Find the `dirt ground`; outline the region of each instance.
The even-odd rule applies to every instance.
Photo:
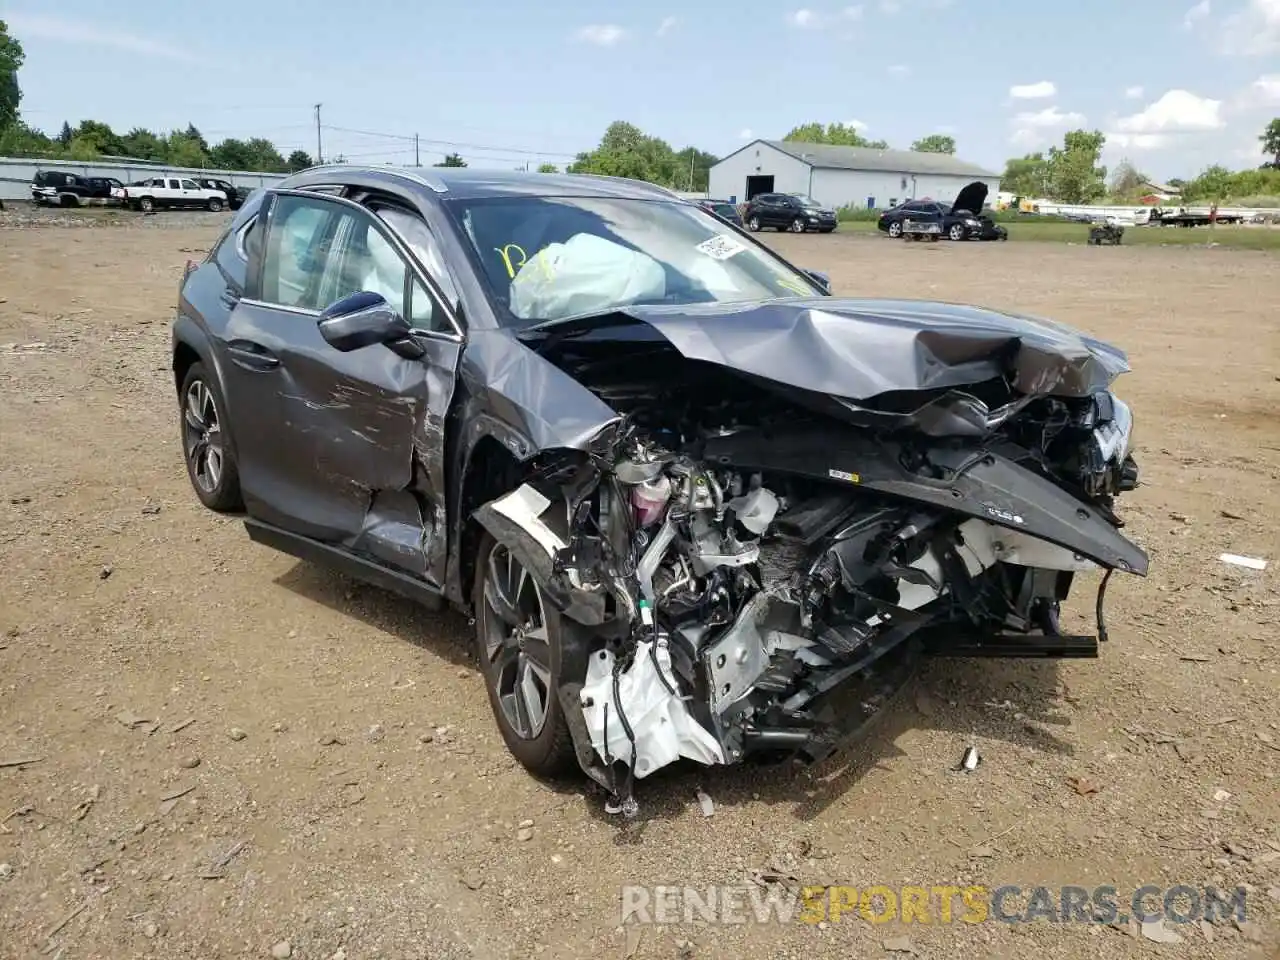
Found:
[[[1280,257],[1217,249],[899,243],[868,236],[769,237],[796,263],[831,272],[837,293],[964,300],[1056,318],[1120,343],[1135,367],[1117,389],[1134,406],[1144,486],[1123,503],[1132,534],[1153,555],[1150,578],[1114,577],[1108,595],[1111,641],[1097,662],[942,661],[930,665],[866,742],[815,771],[681,769],[641,785],[639,822],[620,823],[579,783],[550,786],[528,777],[504,752],[458,614],[437,614],[249,543],[239,522],[202,510],[184,476],[169,363],[169,324],[184,260],[204,253],[225,218],[177,214],[118,226],[0,225],[0,830],[0,957],[586,958],[734,958],[917,957],[1249,957],[1276,950],[1280,891],[1280,594]],[[1183,943],[1161,946],[1124,924],[872,924],[851,913],[832,923],[620,926],[621,885],[742,884],[765,870],[814,884],[1115,886],[1124,899],[1141,884],[1246,887],[1249,923],[1174,926]],[[1077,585],[1067,626],[1090,629],[1095,578]],[[1220,563],[1223,551],[1270,559],[1262,574]],[[967,745],[984,757],[973,774],[954,772]],[[699,812],[697,788],[714,798],[714,816]]]

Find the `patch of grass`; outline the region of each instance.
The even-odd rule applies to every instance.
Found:
[[[1170,227],[1126,227],[1122,241],[1123,245],[1200,245],[1215,243],[1225,247],[1280,251],[1280,227],[1220,225],[1211,229],[1207,227],[1180,228]],[[1003,224],[1009,232],[1009,241],[1048,242],[1086,244],[1088,236],[1089,225],[1068,221],[1020,220]],[[862,234],[878,232],[873,221],[842,221],[837,232]]]

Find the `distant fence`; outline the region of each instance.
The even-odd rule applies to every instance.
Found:
[[[89,162],[0,157],[0,200],[30,200],[30,185],[37,171],[57,170],[89,177],[114,177],[127,184],[134,181],[155,176],[215,177],[229,181],[234,185],[253,188],[277,182],[289,175],[280,174],[180,167],[145,162],[113,161],[93,161]]]

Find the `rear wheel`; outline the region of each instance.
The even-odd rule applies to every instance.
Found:
[[[236,458],[225,429],[225,404],[216,384],[207,373],[202,363],[196,361],[187,371],[180,390],[182,443],[189,478],[198,497],[207,508],[220,512],[234,511],[243,507]]]
[[[562,621],[558,612],[545,597],[539,585],[509,549],[485,533],[478,550],[473,595],[477,651],[495,719],[508,749],[522,765],[537,775],[548,776],[567,772],[576,760],[572,740],[556,691],[560,675]]]
[[[138,202],[138,209],[145,213],[152,213],[154,210],[154,200],[150,197],[143,197]]]
[[[761,224],[758,216],[752,215],[748,221],[748,228],[753,232],[758,232],[761,228]]]

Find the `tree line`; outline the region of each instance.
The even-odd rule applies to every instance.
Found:
[[[22,93],[16,77],[24,59],[22,47],[0,19],[0,155],[88,161],[105,158],[137,159],[175,166],[280,173],[300,170],[314,163],[307,151],[295,150],[285,158],[270,140],[228,138],[211,145],[194,124],[164,133],[137,127],[122,135],[100,121],[64,122],[57,135],[49,135],[23,122],[20,112]],[[1062,145],[1007,161],[1000,189],[1028,197],[1045,197],[1069,203],[1092,203],[1107,199],[1134,203],[1145,190],[1148,179],[1129,163],[1121,163],[1108,181],[1108,171],[1099,161],[1106,137],[1099,131],[1074,130],[1065,134]],[[709,190],[709,169],[718,161],[717,155],[691,145],[676,151],[666,140],[647,134],[631,123],[617,121],[609,125],[596,149],[579,153],[565,171],[641,179],[674,189],[700,193]],[[1280,118],[1275,118],[1259,138],[1263,151],[1274,159],[1256,170],[1233,172],[1221,166],[1209,167],[1192,180],[1171,182],[1186,200],[1221,202],[1234,199],[1280,196]],[[782,139],[794,142],[888,149],[887,141],[867,139],[856,124],[808,122],[794,127]],[[955,154],[956,140],[941,133],[924,136],[910,144],[913,151]],[[457,153],[449,153],[438,167],[466,167],[466,160]],[[543,163],[537,170],[557,173],[557,166]]]

